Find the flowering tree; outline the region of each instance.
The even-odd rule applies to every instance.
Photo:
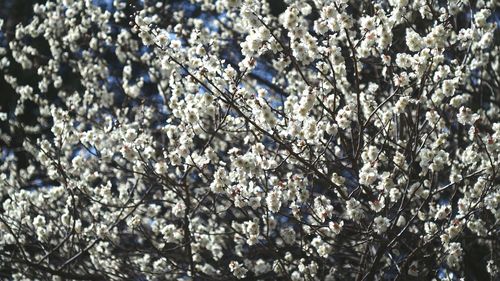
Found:
[[[364,280],[496,279],[499,256],[500,173],[500,48],[496,18],[497,0],[461,1],[403,0],[373,1],[336,0],[286,1],[286,9],[277,17],[265,0],[136,1],[51,0],[34,6],[31,20],[14,28],[3,27],[0,65],[4,78],[16,93],[15,105],[0,112],[2,150],[0,168],[0,276],[9,280]]]

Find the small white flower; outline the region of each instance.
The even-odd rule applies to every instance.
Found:
[[[272,212],[277,212],[280,210],[281,206],[281,191],[275,189],[268,193],[266,200],[267,205]]]
[[[374,220],[373,226],[373,230],[378,234],[382,234],[385,233],[390,225],[390,221],[388,218],[380,216],[377,216]]]
[[[244,267],[244,265],[239,263],[236,261],[231,261],[229,264],[230,271],[231,271],[236,278],[241,279],[246,277],[246,273],[249,271]]]

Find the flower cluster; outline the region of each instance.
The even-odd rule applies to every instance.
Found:
[[[493,0],[469,1],[417,1],[285,0],[283,12],[275,12],[275,1],[243,0],[137,1],[114,0],[105,7],[96,1],[51,0],[33,6],[31,20],[13,27],[0,26],[9,37],[0,36],[0,69],[15,98],[15,106],[0,111],[0,273],[10,280],[383,280],[425,280],[471,276],[477,280],[498,278],[500,202],[500,47],[498,43],[498,2]]]

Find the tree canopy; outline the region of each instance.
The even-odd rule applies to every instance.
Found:
[[[4,1],[0,16],[0,278],[12,280],[498,280],[500,203],[500,78],[499,2],[494,0],[463,1],[395,0],[366,1],[350,0],[186,0],[164,1],[49,0],[45,1]]]

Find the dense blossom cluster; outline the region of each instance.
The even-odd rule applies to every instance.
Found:
[[[34,6],[31,21],[18,25],[0,49],[0,65],[4,78],[17,93],[17,105],[0,113],[2,148],[0,164],[0,272],[12,280],[304,280],[457,280],[484,272],[492,279],[498,278],[500,203],[500,51],[496,18],[498,0],[443,1],[409,0],[368,1],[340,0],[286,1],[286,9],[276,16],[266,0],[235,0],[147,1],[132,7],[124,0],[114,0],[106,9],[89,0],[51,0]],[[12,74],[14,65],[33,77],[29,82]],[[13,136],[23,139],[21,152],[12,150]],[[34,107],[35,123],[21,117]],[[464,266],[467,259],[475,259],[475,272]]]

